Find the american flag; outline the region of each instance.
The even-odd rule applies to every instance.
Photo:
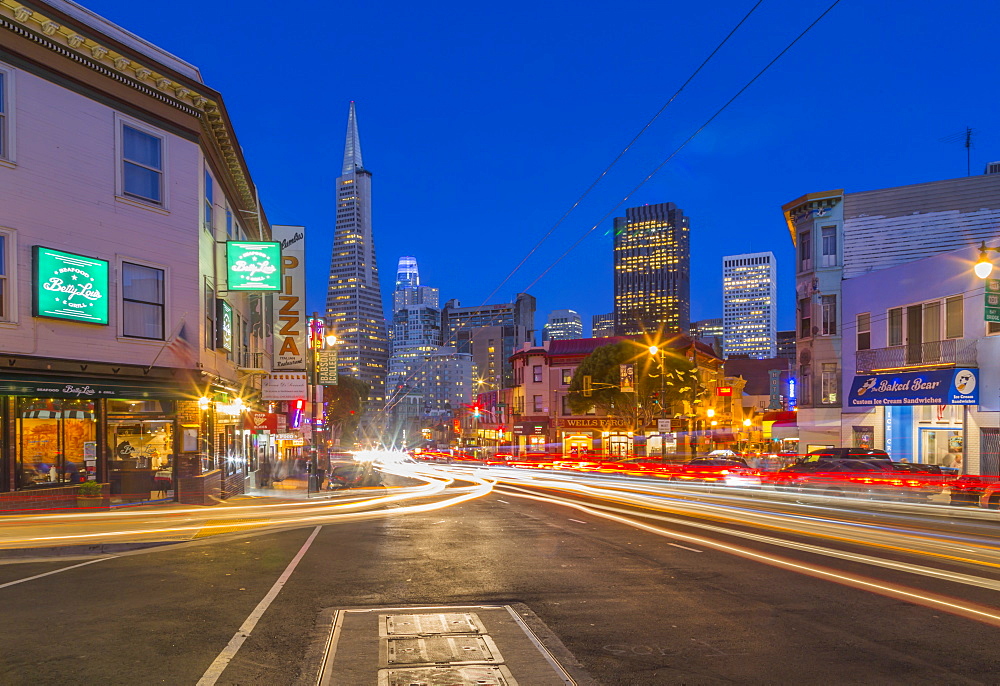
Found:
[[[175,335],[166,348],[172,352],[179,366],[184,367],[193,367],[196,360],[194,347],[191,345],[186,328],[186,323],[182,321],[180,326]]]

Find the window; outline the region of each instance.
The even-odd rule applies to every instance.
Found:
[[[213,211],[214,207],[213,196],[213,180],[207,168],[204,174],[204,213],[203,220],[205,229],[211,232],[213,228]]]
[[[570,416],[572,413],[569,407],[569,396],[561,396],[561,414],[564,416]]]
[[[567,386],[571,383],[573,374],[573,370],[569,369],[562,369],[562,385]]]
[[[799,271],[808,271],[812,269],[812,256],[811,233],[808,231],[799,232]]]
[[[130,337],[163,340],[164,336],[164,270],[126,262],[122,262],[123,336]]]
[[[227,207],[225,216],[227,237],[229,239],[233,239],[233,216],[231,210]]]
[[[868,350],[871,346],[871,335],[870,331],[871,319],[870,313],[857,314],[857,343],[856,350]]]
[[[543,412],[543,395],[533,395],[533,412]]]
[[[963,296],[960,295],[947,298],[945,302],[945,315],[946,319],[945,332],[945,337],[948,339],[963,338],[964,334],[964,305]]]
[[[542,378],[542,365],[533,365],[533,382],[537,383],[541,383],[543,379]]]
[[[800,405],[809,406],[812,402],[812,396],[811,365],[802,365],[800,369],[799,398]]]
[[[838,375],[836,363],[823,363],[821,370],[821,403],[826,404],[836,404],[838,400]]]
[[[205,338],[204,343],[206,348],[215,349],[215,310],[216,306],[214,289],[206,282],[205,287],[205,301],[204,305],[205,315]]]
[[[837,265],[837,230],[835,226],[822,227],[822,251],[821,266],[827,267]]]
[[[836,295],[821,296],[822,319],[821,322],[822,325],[821,330],[822,335],[826,336],[831,335],[836,335],[837,329]]]
[[[893,308],[888,311],[887,323],[888,329],[888,334],[887,338],[889,347],[900,346],[903,344],[903,312],[902,308]]]
[[[804,298],[799,300],[799,304],[800,338],[807,338],[812,336],[811,313],[811,302],[810,298]]]
[[[8,94],[9,81],[10,81],[8,72],[0,70],[0,159],[10,159],[9,142],[10,131],[9,118],[9,102],[10,98]]]
[[[122,125],[122,189],[123,195],[163,205],[162,191],[163,187],[163,139],[128,125]]]

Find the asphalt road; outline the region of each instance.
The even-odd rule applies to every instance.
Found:
[[[315,526],[273,533],[223,536],[89,562],[60,560],[0,565],[0,684],[197,684],[313,534],[315,538],[220,677],[217,684],[314,684],[332,609],[468,604],[523,604],[599,684],[993,684],[999,682],[998,627],[928,606],[674,539],[557,505],[498,493],[442,510]],[[984,605],[1000,605],[994,591],[798,551],[782,550],[787,558],[891,585]],[[5,584],[59,570],[66,570],[11,585]],[[683,526],[660,522],[655,525],[682,531]]]

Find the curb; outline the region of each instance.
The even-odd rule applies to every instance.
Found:
[[[0,549],[0,560],[47,557],[78,557],[104,555],[188,542],[180,540],[158,541],[113,543],[33,548],[20,548]]]

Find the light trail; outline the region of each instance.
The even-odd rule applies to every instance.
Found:
[[[483,478],[468,478],[472,485],[467,487],[454,487],[455,478],[422,472],[429,486],[416,492],[397,493],[349,502],[310,501],[306,503],[272,504],[226,508],[225,512],[198,510],[166,510],[156,513],[156,520],[167,518],[172,514],[189,515],[196,512],[207,520],[182,525],[148,528],[136,528],[25,536],[17,538],[9,537],[0,539],[0,547],[35,547],[77,544],[90,540],[120,539],[130,537],[141,537],[147,539],[158,536],[189,534],[217,530],[221,533],[238,523],[244,535],[247,530],[284,529],[323,523],[331,523],[426,512],[453,506],[486,495],[492,491],[494,482]],[[451,496],[430,503],[414,504],[371,511],[370,508],[385,507],[403,502],[439,496],[448,488]],[[412,470],[400,470],[409,475]],[[369,511],[356,512],[364,507]],[[22,521],[26,526],[34,523]],[[65,520],[56,523],[65,524]]]
[[[860,576],[761,552],[740,546],[725,543],[705,537],[668,530],[595,508],[563,500],[523,493],[508,493],[512,496],[568,507],[664,537],[687,542],[792,571],[916,604],[948,612],[1000,628],[1000,612],[996,608],[980,605],[885,582],[881,582]],[[734,532],[725,531],[726,535],[734,535]]]

